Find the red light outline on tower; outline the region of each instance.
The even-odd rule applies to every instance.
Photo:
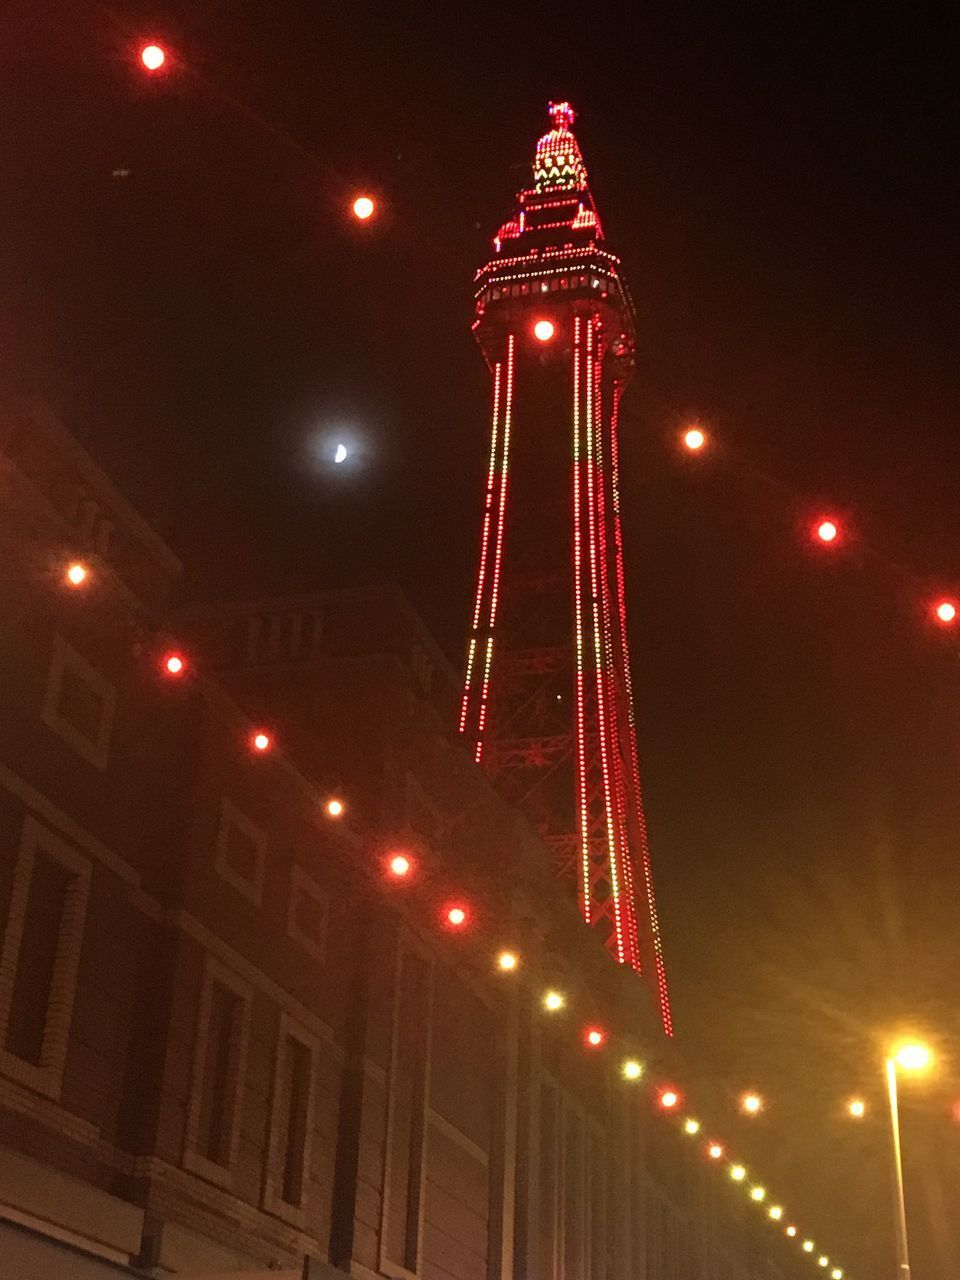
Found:
[[[539,808],[533,817],[563,868],[576,868],[581,911],[618,963],[634,968],[649,981],[666,1035],[673,1031],[643,809],[628,647],[619,484],[619,402],[633,368],[634,318],[618,259],[607,249],[576,136],[570,103],[550,103],[551,128],[537,142],[531,184],[519,193],[514,213],[494,237],[494,255],[476,275],[476,334],[492,375],[492,418],[476,587],[459,721],[477,760],[512,798],[536,794]],[[519,570],[542,562],[556,583],[556,605],[521,582]],[[559,482],[566,488],[566,529],[558,502],[549,503],[552,524],[542,527],[541,487]],[[527,708],[549,703],[555,710],[551,727],[536,727]],[[562,333],[565,340],[548,362],[539,357],[538,346]],[[524,638],[537,616],[554,620],[536,641]],[[537,788],[537,771],[555,779],[549,794]],[[546,396],[550,409],[537,415],[536,396]],[[564,418],[572,439],[557,429]],[[508,494],[517,493],[508,516]]]

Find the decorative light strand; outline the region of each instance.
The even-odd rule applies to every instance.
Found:
[[[490,455],[488,469],[479,565],[475,604],[468,650],[464,691],[462,699],[459,732],[465,732],[468,714],[473,670],[477,646],[480,618],[483,600],[494,498],[502,373],[503,365],[498,360],[494,370],[493,406]]]
[[[653,950],[662,1026],[666,1035],[671,1038],[674,1033],[658,916],[655,899],[648,837],[641,790],[635,711],[627,630],[626,597],[619,478],[619,408],[624,384],[616,380],[611,415],[611,468],[619,626],[620,668],[624,678],[628,717],[627,733],[634,793],[632,810],[636,818],[640,844],[641,867]]]
[[[583,316],[577,313],[574,323],[572,499],[573,503],[573,554],[575,649],[575,685],[577,814],[581,848],[581,910],[587,922],[591,922],[592,912],[586,771],[585,696],[583,617],[581,489],[581,397],[583,353]]]
[[[475,760],[479,763],[482,756],[484,742],[483,737],[487,715],[495,628],[498,604],[507,496],[509,452],[513,397],[515,354],[515,334],[509,333],[507,340],[507,357],[506,390],[503,418],[502,457],[500,470],[499,503],[490,600],[487,642],[479,711]]]

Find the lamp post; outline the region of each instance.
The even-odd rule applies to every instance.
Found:
[[[906,1219],[898,1101],[898,1068],[910,1072],[924,1071],[932,1062],[932,1053],[928,1046],[918,1042],[905,1042],[895,1047],[886,1061],[886,1076],[890,1110],[892,1143],[894,1163],[894,1187],[897,1260],[896,1280],[911,1280]]]

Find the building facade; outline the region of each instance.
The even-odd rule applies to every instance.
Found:
[[[171,614],[178,561],[43,405],[18,401],[0,409],[0,954],[0,1275],[24,1277],[299,1275],[471,1280],[766,1280],[795,1275],[768,1226],[716,1174],[674,1117],[659,1113],[651,1088],[682,1069],[635,974],[614,964],[555,878],[550,854],[525,818],[502,800],[456,734],[457,680],[407,602],[393,590],[356,591]],[[641,1081],[622,1077],[623,1058],[644,1064]]]

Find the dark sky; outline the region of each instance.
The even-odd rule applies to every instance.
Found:
[[[639,371],[625,410],[626,530],[634,650],[650,827],[678,1019],[686,1052],[735,1092],[752,1084],[770,1096],[768,1114],[743,1141],[774,1189],[856,1278],[891,1273],[888,1180],[878,1059],[885,1034],[911,1018],[939,1038],[947,1060],[936,1081],[909,1091],[905,1141],[917,1280],[960,1275],[960,1128],[949,1116],[960,1089],[958,646],[927,623],[928,593],[960,587],[956,36],[936,8],[845,3],[445,6],[314,3],[6,3],[0,21],[0,370],[6,382],[36,386],[186,561],[185,597],[238,595],[399,580],[459,666],[472,587],[487,429],[487,375],[470,336],[471,276],[525,176],[548,98],[569,97],[581,111],[577,129],[611,245],[622,253],[639,314]],[[131,62],[139,37],[153,34],[177,50],[183,63],[149,84]],[[344,473],[316,459],[316,442],[352,423],[364,455]],[[829,556],[810,548],[805,526],[826,510],[850,523],[845,547]],[[676,452],[675,431],[690,414],[707,424],[718,446],[694,464]],[[342,215],[348,196],[363,187],[382,197],[384,218],[362,231]],[[858,1129],[842,1119],[842,1098],[857,1090],[870,1099],[874,1118]]]

